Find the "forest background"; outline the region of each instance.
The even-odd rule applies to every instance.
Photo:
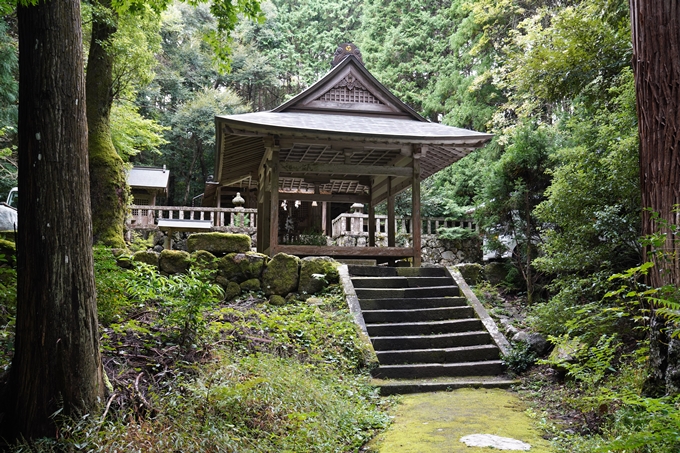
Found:
[[[167,205],[188,205],[200,193],[214,168],[214,115],[271,109],[309,86],[329,70],[333,53],[340,42],[355,42],[361,51],[366,66],[376,78],[426,118],[454,126],[495,133],[493,143],[423,182],[423,215],[457,218],[472,210],[493,247],[504,247],[496,238],[510,235],[518,242],[513,254],[515,274],[504,285],[526,296],[531,327],[562,344],[579,340],[584,351],[597,347],[611,352],[611,357],[600,358],[609,366],[624,354],[646,355],[645,334],[634,329],[645,326],[646,312],[637,291],[627,291],[628,298],[610,297],[621,288],[621,280],[609,279],[641,264],[639,177],[637,123],[628,2],[620,0],[593,0],[558,2],[505,0],[397,1],[378,0],[298,1],[277,0],[262,3],[264,22],[241,21],[232,35],[230,64],[216,57],[210,41],[218,26],[208,7],[175,3],[161,13],[149,8],[120,16],[116,34],[105,46],[114,56],[114,102],[111,114],[111,133],[116,152],[129,164],[166,165],[172,173]],[[16,17],[10,13],[0,19],[0,194],[16,185],[16,162],[18,85]],[[83,24],[92,24],[93,6],[83,3]],[[406,195],[398,205],[401,214],[410,214]]]

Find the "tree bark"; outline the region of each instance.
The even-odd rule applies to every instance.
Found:
[[[87,97],[87,120],[89,132],[88,144],[89,148],[90,185],[94,242],[115,247],[124,247],[123,229],[129,194],[123,161],[114,148],[111,136],[110,113],[114,98],[113,87],[113,56],[107,52],[106,45],[117,30],[117,15],[111,8],[111,0],[103,0],[94,3],[91,44],[88,56],[86,85]]]
[[[41,1],[37,6],[19,6],[17,10],[19,30],[20,70],[19,141],[19,212],[22,222],[18,232],[18,273],[15,353],[10,372],[2,423],[4,434],[11,438],[21,435],[27,438],[56,435],[55,422],[50,416],[62,407],[65,414],[90,413],[103,395],[103,373],[99,349],[92,248],[85,103],[80,5],[78,0]]]
[[[649,274],[649,283],[656,288],[666,285],[678,286],[680,281],[680,247],[668,226],[678,226],[679,220],[676,207],[680,202],[680,157],[679,153],[680,125],[680,5],[674,0],[650,2],[639,0],[630,0],[633,53],[640,145],[640,177],[643,207],[659,214],[662,223],[654,222],[651,211],[643,210],[642,229],[643,236],[660,231],[668,234],[661,255],[645,249],[645,260],[654,260],[655,266]],[[645,392],[650,395],[680,392],[680,364],[675,354],[668,353],[678,349],[669,335],[670,327],[653,313],[650,352],[650,375],[645,386]]]

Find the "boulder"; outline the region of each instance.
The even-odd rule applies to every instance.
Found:
[[[132,257],[132,261],[144,263],[148,264],[157,268],[159,265],[159,254],[154,251],[139,251],[134,253]]]
[[[521,341],[525,342],[528,346],[529,350],[535,353],[538,357],[542,357],[546,355],[550,350],[551,346],[544,336],[538,333],[531,333],[524,331],[520,331],[515,333],[512,339],[513,342],[517,342]]]
[[[252,278],[241,283],[240,286],[241,290],[246,292],[251,291],[258,291],[261,289],[261,285],[260,280],[256,278]]]
[[[268,256],[254,252],[248,252],[242,253],[230,253],[220,259],[217,264],[219,271],[219,276],[229,281],[233,281],[240,283],[253,278],[261,278],[264,267],[268,260]]]
[[[159,264],[160,270],[168,274],[177,274],[186,272],[190,266],[190,254],[187,252],[179,250],[164,250],[160,253]]]
[[[508,275],[510,267],[507,263],[501,262],[490,262],[484,266],[484,276],[489,283],[494,286],[499,284],[505,280]]]
[[[482,279],[482,265],[475,263],[466,263],[454,266],[459,270],[466,282],[470,285],[475,285],[479,283]]]
[[[329,257],[306,257],[301,260],[300,267],[300,277],[298,291],[302,293],[311,294],[315,294],[323,290],[327,285],[339,282],[339,275],[338,271],[339,263]]]
[[[210,233],[199,233],[190,235],[187,240],[187,251],[192,252],[199,250],[204,250],[212,253],[217,256],[221,256],[235,252],[246,252],[251,250],[251,237],[245,234],[237,234],[214,232]]]
[[[269,299],[269,304],[277,306],[281,306],[286,304],[286,299],[279,295],[271,295]]]
[[[225,300],[229,301],[232,300],[237,297],[241,294],[241,288],[239,284],[235,282],[227,282],[225,288],[225,290],[224,294]]]
[[[299,270],[300,258],[283,253],[278,253],[269,262],[263,271],[262,276],[262,281],[265,294],[269,296],[275,294],[285,296],[289,293],[297,290],[299,282]]]
[[[218,268],[218,259],[211,253],[207,251],[203,250],[198,250],[191,254],[192,261],[193,261],[198,269],[207,270],[214,270]]]

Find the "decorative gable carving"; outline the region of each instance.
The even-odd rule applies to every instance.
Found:
[[[350,73],[328,91],[315,100],[320,101],[337,102],[346,103],[375,104],[385,105],[378,99],[350,72]]]

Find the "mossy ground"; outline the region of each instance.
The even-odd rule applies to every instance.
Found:
[[[492,448],[470,447],[459,441],[461,437],[472,434],[489,434],[521,440],[531,445],[531,453],[551,453],[549,442],[542,438],[532,419],[527,415],[525,406],[513,393],[505,390],[485,389],[463,389],[450,392],[437,392],[402,396],[393,411],[394,420],[388,430],[378,436],[368,445],[369,451],[377,453],[480,453],[498,451]]]

